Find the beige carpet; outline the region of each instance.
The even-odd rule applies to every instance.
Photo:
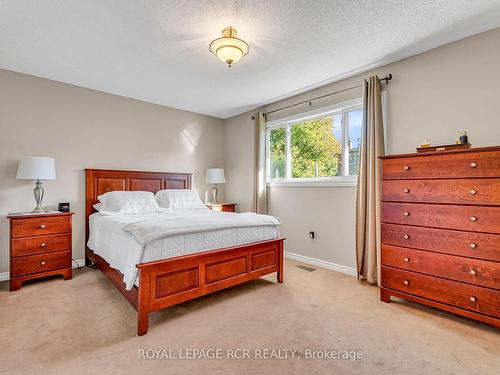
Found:
[[[438,374],[493,374],[500,370],[500,332],[494,328],[446,313],[403,302],[379,303],[377,288],[359,284],[353,277],[321,269],[309,272],[296,268],[295,262],[287,261],[284,285],[274,284],[274,277],[259,280],[152,314],[149,333],[142,337],[136,337],[136,313],[131,306],[97,270],[76,271],[72,282],[56,279],[28,284],[17,292],[9,293],[5,282],[0,283],[0,374],[181,374],[191,372],[202,374]],[[256,349],[296,349],[296,359],[178,359],[180,349],[218,349],[227,355],[226,349],[246,348],[254,356]],[[357,350],[363,352],[363,358],[354,361],[334,359],[304,359],[306,349]],[[176,359],[138,359],[140,349],[164,349],[163,356],[169,348]]]

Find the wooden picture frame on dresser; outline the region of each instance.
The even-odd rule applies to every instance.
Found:
[[[9,291],[19,290],[25,281],[56,275],[62,275],[65,281],[72,278],[72,218],[73,212],[65,212],[63,213],[37,214],[10,214],[6,217],[10,222],[10,270]]]
[[[388,303],[393,296],[430,306],[500,327],[500,146],[462,150],[386,156],[382,157],[381,230],[381,280],[380,299]]]

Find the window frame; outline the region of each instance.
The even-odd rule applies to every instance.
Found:
[[[357,98],[348,101],[287,117],[267,122],[266,125],[266,147],[265,151],[266,155],[266,182],[267,186],[275,187],[296,186],[357,186],[358,175],[344,175],[349,172],[349,161],[348,122],[347,115],[349,111],[363,109],[362,98]],[[343,170],[341,176],[336,176],[312,178],[295,178],[291,177],[291,158],[290,145],[291,127],[302,122],[333,115],[338,112],[342,112],[342,166]],[[270,134],[272,129],[284,128],[286,140],[285,145],[285,151],[286,155],[285,164],[285,178],[270,178]],[[385,114],[386,102],[385,90],[382,93],[382,108],[384,123],[384,138],[386,133],[386,118]]]

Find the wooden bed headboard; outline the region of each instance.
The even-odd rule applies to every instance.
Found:
[[[88,222],[89,216],[95,212],[93,205],[98,203],[97,196],[110,191],[149,191],[155,193],[160,190],[167,189],[191,189],[192,177],[192,173],[179,173],[157,172],[139,171],[117,170],[89,169],[85,169],[86,183],[85,226],[85,237],[87,243],[89,233]]]

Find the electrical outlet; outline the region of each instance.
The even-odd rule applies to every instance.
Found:
[[[312,239],[316,238],[315,237],[315,232],[314,231],[310,231],[309,233],[309,237]]]

